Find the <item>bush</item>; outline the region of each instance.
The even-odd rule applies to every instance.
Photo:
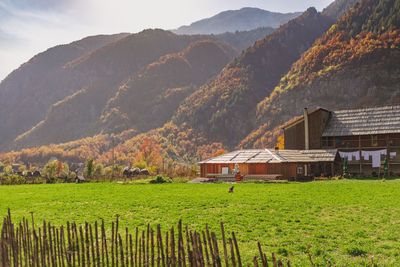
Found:
[[[158,176],[154,179],[149,182],[149,183],[153,184],[157,184],[170,183],[172,182],[170,178],[165,177],[158,175],[160,176]]]
[[[26,184],[26,178],[18,175],[11,174],[13,175],[4,175],[4,176],[0,178],[0,184],[5,185],[15,185]]]
[[[283,255],[281,256],[287,257],[289,253],[288,252],[286,248],[279,248],[277,252],[279,253],[277,254]]]
[[[359,256],[363,256],[367,254],[367,252],[363,249],[359,247],[349,247],[348,249],[347,247],[347,252],[349,255],[354,257]]]

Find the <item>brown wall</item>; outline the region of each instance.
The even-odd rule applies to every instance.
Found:
[[[267,168],[267,164],[248,164],[248,174],[267,174],[268,172]]]
[[[326,126],[329,119],[330,114],[328,111],[322,110],[317,110],[319,111],[313,113],[309,115],[309,121],[310,149],[320,149],[321,147],[321,138]]]
[[[297,167],[302,166],[304,171],[304,165],[307,163],[271,163],[267,164],[239,164],[239,168],[242,175],[253,174],[273,174],[282,175],[283,179],[294,179],[303,176],[297,174]],[[234,167],[234,164],[209,164],[205,163],[200,165],[201,177],[207,177],[207,174],[220,174],[222,171],[222,167],[229,167],[231,171]],[[309,174],[311,174],[311,168],[310,164],[308,168],[309,170]]]
[[[304,121],[302,121],[288,128],[284,128],[284,148],[287,149],[291,149],[300,150],[305,148],[305,140]]]
[[[389,159],[389,171],[396,175],[400,176],[400,134],[394,133],[392,134],[369,135],[355,136],[350,136],[332,137],[322,138],[322,144],[323,148],[336,148],[340,151],[348,151],[371,150],[387,149],[389,153],[392,152],[397,152],[397,157],[393,159]],[[372,164],[371,160],[366,161],[362,158],[358,161],[353,160],[349,162],[349,173],[356,174],[370,175],[374,172],[379,174],[379,168],[372,168]]]
[[[313,112],[309,113],[309,139],[310,149],[317,149],[321,148],[321,137],[329,117],[330,112],[320,109]],[[304,120],[302,120],[297,123],[291,126],[284,129],[284,133],[285,149],[293,149],[300,150],[305,149],[305,135]]]
[[[222,168],[224,167],[228,167],[231,173],[235,166],[235,164],[215,164],[203,163],[205,164],[200,164],[200,173],[201,177],[206,177],[207,174],[221,174],[222,172]],[[239,169],[242,175],[250,174],[249,173],[249,168],[248,164],[237,164],[239,165]]]

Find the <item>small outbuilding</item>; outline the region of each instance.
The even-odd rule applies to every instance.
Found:
[[[324,150],[289,150],[267,149],[253,149],[249,150],[238,150],[213,158],[199,162],[200,168],[200,175],[204,178],[214,178],[228,180],[235,180],[235,167],[238,168],[242,179],[247,180],[271,180],[275,179],[298,180],[319,176],[333,176],[340,173],[341,159],[336,149]]]

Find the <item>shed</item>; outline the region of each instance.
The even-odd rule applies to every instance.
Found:
[[[255,178],[266,179],[297,179],[322,175],[327,176],[333,176],[335,173],[335,165],[340,165],[340,159],[337,150],[286,150],[264,149],[252,149],[248,150],[239,150],[227,153],[223,155],[199,162],[201,177],[207,178],[230,179],[234,179],[234,175],[233,171],[237,163],[240,173],[244,179],[251,179]]]

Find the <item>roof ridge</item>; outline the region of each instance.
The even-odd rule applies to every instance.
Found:
[[[270,151],[270,149],[265,149],[265,151],[266,151],[273,157],[277,160],[280,161],[282,161],[282,159],[278,158],[275,154]]]
[[[387,105],[379,105],[371,107],[366,107],[354,108],[346,109],[334,110],[332,111],[333,113],[349,111],[357,111],[374,110],[385,109],[385,108],[389,109],[393,109],[396,108],[400,109],[400,102],[399,104]]]

